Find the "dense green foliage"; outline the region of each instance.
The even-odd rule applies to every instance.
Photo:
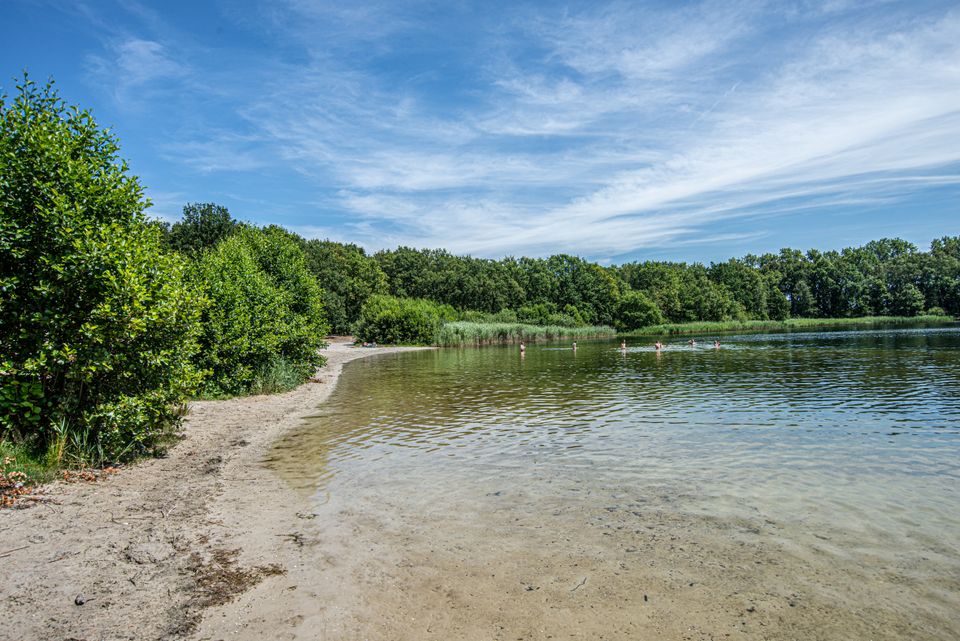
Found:
[[[544,259],[529,258],[494,260],[455,256],[443,250],[418,250],[402,247],[395,250],[379,252],[374,256],[387,276],[391,294],[400,297],[423,298],[450,305],[459,310],[472,310],[488,313],[497,313],[507,309],[514,310],[522,322],[558,322],[560,316],[567,316],[581,323],[612,324],[621,284],[611,271],[577,257],[560,255]]]
[[[363,306],[356,327],[356,336],[360,341],[393,344],[432,344],[437,332],[443,324],[456,319],[456,312],[452,307],[421,299],[401,298],[379,294],[369,297]]]
[[[211,301],[202,318],[201,348],[198,363],[209,374],[203,389],[210,395],[240,394],[252,391],[273,391],[293,387],[311,375],[322,362],[318,352],[327,330],[319,284],[308,269],[298,239],[280,228],[273,227],[264,229],[242,228],[200,256],[193,271],[193,283]]]
[[[387,278],[377,262],[367,255],[363,249],[356,245],[314,240],[304,241],[304,250],[308,267],[318,280],[324,292],[324,303],[332,332],[336,334],[349,334],[352,330],[352,324],[359,319],[362,306],[372,294],[388,294]]]
[[[644,293],[640,291],[627,291],[619,301],[617,312],[617,329],[626,330],[662,323],[664,319],[662,313],[655,303]]]
[[[897,239],[882,239],[857,248],[826,252],[785,249],[776,254],[746,257],[710,265],[649,261],[604,268],[575,257],[559,255],[543,259],[526,258],[494,260],[455,256],[441,250],[416,250],[403,247],[373,255],[387,277],[390,295],[421,298],[451,305],[459,311],[463,320],[563,325],[613,324],[622,330],[630,330],[662,320],[673,323],[746,320],[783,320],[791,317],[840,318],[875,315],[913,316],[937,307],[954,316],[960,315],[960,237],[947,237],[933,241],[930,252],[922,252],[910,243]]]
[[[154,448],[177,418],[178,406],[200,381],[191,360],[196,350],[197,320],[202,299],[184,286],[184,263],[178,256],[163,253],[158,228],[144,224],[143,211],[148,204],[137,179],[128,175],[114,136],[98,128],[90,114],[65,104],[50,85],[42,88],[25,79],[14,100],[0,99],[0,435],[39,450],[50,449],[58,459],[71,450],[101,460],[119,460]]]
[[[196,257],[203,251],[211,248],[237,230],[240,224],[232,218],[226,207],[211,203],[192,203],[183,206],[183,218],[171,227],[167,236],[168,243],[171,248],[191,257]]]
[[[571,327],[561,326],[489,322],[482,323],[463,321],[444,323],[433,337],[433,344],[440,346],[478,346],[494,344],[515,343],[521,341],[546,341],[566,339],[610,337],[616,334],[612,328],[604,326]]]

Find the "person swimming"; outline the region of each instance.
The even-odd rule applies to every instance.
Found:
[[[687,343],[691,346],[696,346],[696,342],[695,339],[690,339]]]
[[[577,349],[577,345],[576,341],[573,341],[572,346],[572,348],[575,352]]]
[[[718,338],[714,342],[714,348],[716,349],[720,349],[721,345],[721,344]]]
[[[663,345],[659,340],[654,343],[654,346],[657,351],[659,351],[663,349]]]
[[[625,340],[622,340],[620,345],[620,349],[624,352],[627,348]]]
[[[522,340],[519,344],[520,352],[523,353],[525,352],[525,345],[523,341]]]

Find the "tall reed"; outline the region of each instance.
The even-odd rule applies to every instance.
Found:
[[[714,322],[704,321],[684,323],[672,323],[656,325],[640,328],[627,333],[634,336],[653,335],[702,334],[763,330],[784,330],[841,327],[859,327],[916,325],[949,323],[955,320],[948,316],[924,315],[923,316],[905,317],[886,316],[851,318],[796,318],[779,321],[766,320],[724,321]]]
[[[613,328],[605,326],[572,327],[532,325],[517,323],[482,323],[462,321],[448,322],[441,326],[435,335],[434,344],[440,346],[474,346],[516,343],[522,341],[532,342],[556,340],[564,338],[579,338],[612,337],[616,334]]]

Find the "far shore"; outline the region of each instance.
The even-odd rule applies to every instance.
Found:
[[[808,330],[836,328],[840,329],[847,328],[887,326],[923,326],[955,323],[959,321],[949,316],[933,315],[922,315],[918,316],[883,316],[840,318],[791,318],[783,320],[762,320],[698,321],[683,323],[667,323],[649,326],[618,334],[619,337],[669,335],[708,334],[740,332],[750,332]]]
[[[345,363],[359,358],[427,348],[407,347],[354,347],[348,338],[335,338],[324,352],[328,360],[312,381],[284,394],[192,402],[183,426],[184,438],[163,458],[144,461],[94,483],[53,483],[43,488],[33,508],[0,510],[0,558],[4,579],[0,586],[0,611],[4,639],[160,639],[236,637],[238,629],[217,611],[243,597],[243,603],[256,603],[256,616],[277,621],[296,615],[279,596],[297,582],[296,574],[303,571],[299,552],[304,528],[309,525],[303,498],[286,488],[261,463],[278,437],[299,424],[330,396]]]

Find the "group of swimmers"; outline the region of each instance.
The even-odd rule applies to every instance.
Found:
[[[657,340],[653,345],[655,350],[659,352],[664,349],[664,345],[661,341]],[[697,344],[696,339],[690,339],[687,344],[694,348]],[[714,342],[714,348],[720,350],[721,344],[718,338]],[[626,351],[626,341],[622,339],[620,347],[621,351]]]
[[[665,348],[662,342],[658,340],[654,344],[655,350],[659,351]],[[694,348],[697,344],[696,339],[690,339],[687,344]],[[715,339],[714,344],[714,349],[720,349],[721,344],[719,339]],[[625,342],[622,342],[621,349],[625,349]]]
[[[525,353],[525,343],[521,340],[519,344],[520,351],[521,353]],[[577,342],[573,341],[572,346],[572,348],[575,352],[577,349]]]
[[[658,352],[664,349],[664,344],[659,340],[654,343],[654,349]],[[622,352],[626,352],[627,348],[626,340],[621,340],[620,349]],[[525,345],[523,341],[520,341],[519,346],[521,355],[525,355]],[[721,347],[720,339],[715,339],[714,344],[714,349],[720,349]],[[691,347],[695,347],[697,343],[695,339],[691,339],[687,342]],[[573,352],[577,350],[577,342],[573,340],[572,347]]]

